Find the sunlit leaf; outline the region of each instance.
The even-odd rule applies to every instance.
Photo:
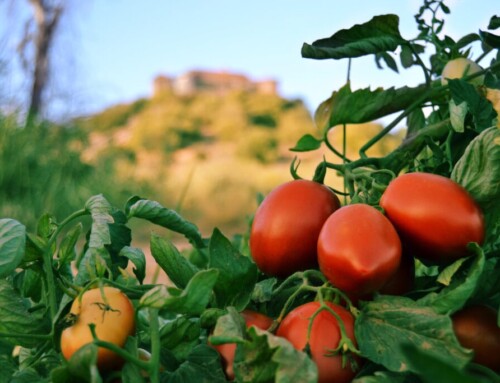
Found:
[[[388,15],[376,16],[369,21],[363,24],[358,24],[348,29],[343,29],[328,38],[317,40],[311,44],[304,43],[302,47],[302,56],[306,58],[321,59],[334,59],[351,58],[388,51],[393,51],[405,41],[401,36],[399,30],[399,16],[389,14]]]

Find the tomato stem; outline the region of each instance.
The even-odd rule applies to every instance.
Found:
[[[158,315],[158,310],[150,307],[149,312],[150,327],[151,345],[151,358],[149,362],[149,373],[152,383],[159,383],[160,381],[159,375],[160,357],[160,350],[161,348]]]
[[[58,308],[57,305],[56,288],[56,284],[54,276],[53,264],[52,263],[53,257],[52,248],[63,228],[70,222],[78,217],[89,214],[83,209],[72,214],[60,223],[48,241],[43,256],[43,267],[45,272],[49,309],[52,325],[53,328],[55,323],[54,318],[56,317]]]
[[[131,354],[124,349],[120,347],[113,343],[101,340],[97,336],[95,329],[95,324],[88,324],[93,338],[93,342],[96,346],[108,349],[116,354],[126,361],[132,363],[136,365],[140,368],[146,371],[149,371],[150,366],[149,362],[143,360]]]

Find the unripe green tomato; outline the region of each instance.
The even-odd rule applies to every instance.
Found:
[[[450,60],[445,66],[442,72],[441,81],[442,85],[446,85],[448,83],[447,79],[459,79],[466,76],[476,73],[482,70],[483,68],[473,61],[469,59],[461,57],[456,59]],[[469,82],[474,85],[482,85],[484,81],[484,76],[481,75],[470,80]]]

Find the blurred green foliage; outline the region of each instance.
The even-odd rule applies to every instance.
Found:
[[[204,233],[209,233],[215,226],[227,232],[243,232],[247,227],[249,217],[256,208],[256,196],[261,193],[265,194],[277,185],[290,179],[289,166],[294,156],[299,155],[301,162],[300,175],[307,178],[313,175],[315,167],[326,151],[299,154],[288,151],[306,133],[317,134],[310,113],[300,100],[286,100],[277,95],[235,91],[222,95],[201,92],[187,96],[181,96],[166,92],[153,97],[111,107],[97,114],[77,119],[63,126],[45,122],[22,127],[16,121],[16,116],[0,117],[0,217],[10,217],[32,226],[36,225],[35,218],[48,211],[60,219],[81,207],[90,196],[101,193],[116,206],[120,206],[132,195],[140,195],[181,211],[186,218],[196,223]],[[377,123],[347,127],[348,142],[347,155],[353,157],[359,145],[382,128]],[[396,146],[402,138],[389,135],[371,155],[383,154]],[[331,142],[340,150],[342,139],[342,129],[332,129]],[[334,187],[341,187],[336,178],[326,180]],[[144,237],[139,240],[147,240],[148,234],[144,229]]]
[[[82,149],[89,144],[85,133],[73,127],[56,125],[45,122],[21,126],[17,121],[16,116],[0,116],[0,216],[14,218],[34,229],[36,223],[36,219],[48,211],[60,219],[82,207],[89,196],[100,193],[121,204],[129,193],[123,182],[119,184],[107,165],[104,157],[100,163],[104,166],[93,166],[81,160]]]

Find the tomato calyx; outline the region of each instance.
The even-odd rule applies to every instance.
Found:
[[[344,321],[336,311],[326,304],[327,301],[324,296],[324,289],[320,288],[318,291],[318,300],[320,304],[318,308],[313,314],[309,320],[306,348],[309,347],[309,338],[310,340],[314,321],[319,314],[323,311],[325,311],[334,316],[338,323],[340,334],[340,338],[337,347],[333,349],[328,349],[325,354],[325,356],[332,357],[340,355],[342,362],[342,368],[345,368],[349,363],[355,372],[359,367],[354,355],[361,356],[361,353],[347,333]],[[350,302],[348,297],[337,289],[333,288],[327,288],[326,291],[336,290],[338,292],[346,299],[353,315],[356,318],[358,311]],[[338,304],[338,301],[333,303]]]
[[[121,316],[121,311],[117,309],[113,309],[108,303],[99,302],[95,302],[91,304],[98,306],[98,307],[102,312],[102,322],[104,322],[106,313],[109,312],[115,312],[120,314]]]

